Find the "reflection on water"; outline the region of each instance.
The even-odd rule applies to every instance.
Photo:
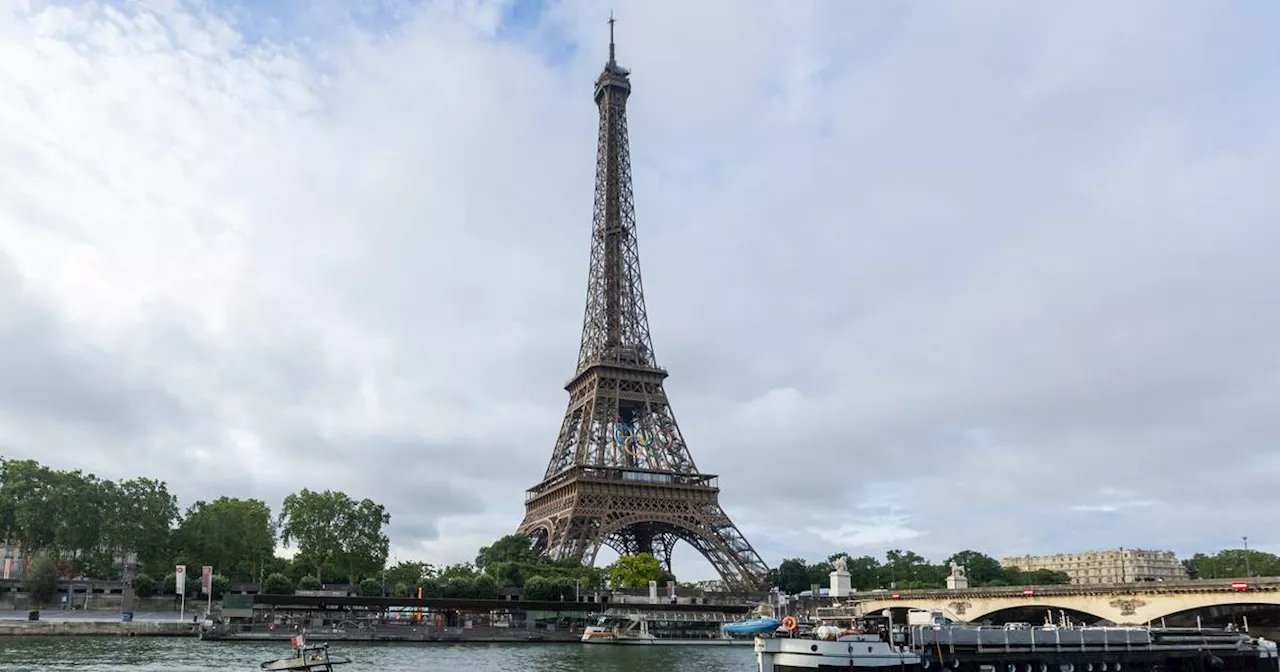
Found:
[[[596,672],[749,672],[756,670],[752,646],[718,647],[687,646],[669,647],[630,647],[569,644],[382,644],[333,642],[331,652],[351,657],[354,662],[334,669],[343,672],[407,672],[411,671],[562,672],[577,670]],[[0,640],[0,670],[18,672],[101,672],[123,670],[134,672],[176,672],[258,670],[261,662],[288,655],[288,642],[204,642],[190,638],[60,638],[9,638]]]

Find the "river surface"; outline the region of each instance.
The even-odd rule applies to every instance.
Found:
[[[440,672],[673,672],[755,672],[755,656],[751,645],[727,647],[689,646],[633,647],[569,644],[430,644],[333,642],[330,647],[331,654],[349,656],[353,663],[335,667],[335,672],[405,672],[430,670]],[[190,638],[168,638],[15,637],[0,639],[0,670],[7,672],[103,672],[120,670],[134,672],[259,671],[261,662],[287,656],[290,650],[287,642],[208,642]]]

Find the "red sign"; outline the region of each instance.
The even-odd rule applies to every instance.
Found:
[[[899,593],[893,593],[890,598],[896,600],[901,599]]]
[[[210,566],[202,566],[202,570],[201,583],[203,592],[207,595],[211,595],[211,588],[212,572],[213,568]]]
[[[1248,586],[1247,582],[1243,581],[1234,581],[1231,585],[1231,589],[1237,591],[1243,591],[1248,590]]]
[[[1024,596],[1029,597],[1033,596],[1033,592],[1034,592],[1032,588],[1026,588],[1023,592]]]

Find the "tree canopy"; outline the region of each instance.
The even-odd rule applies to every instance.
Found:
[[[894,549],[887,552],[883,562],[872,556],[850,556],[846,564],[853,589],[863,591],[883,588],[920,589],[944,587],[952,562],[965,567],[971,587],[1010,585],[1048,585],[1069,583],[1069,577],[1063,573],[1044,570],[1025,572],[1001,567],[996,559],[974,550],[959,551],[936,565],[911,550]],[[773,573],[774,584],[789,593],[799,593],[810,589],[813,584],[828,588],[834,560],[844,554],[832,554],[827,560],[811,563],[802,558],[790,558],[783,561]]]
[[[1191,578],[1208,579],[1239,578],[1247,577],[1250,573],[1255,576],[1280,576],[1280,556],[1251,549],[1247,551],[1242,548],[1223,550],[1213,555],[1198,553],[1183,562]]]
[[[164,483],[142,478],[117,483],[78,471],[57,471],[32,460],[8,460],[0,458],[0,537],[13,541],[29,552],[47,551],[58,558],[69,560],[74,574],[113,578],[118,576],[117,557],[131,551],[137,553],[140,562],[162,564],[168,560],[169,533],[179,516],[176,498],[168,492]]]
[[[42,551],[34,557],[24,577],[23,588],[30,598],[33,607],[39,608],[53,602],[56,595],[58,575],[55,558],[46,551]]]
[[[175,539],[180,563],[194,566],[211,565],[221,573],[240,581],[254,579],[267,559],[274,556],[276,543],[276,529],[270,508],[261,500],[220,497],[210,502],[198,501],[190,507],[176,533]]]
[[[294,542],[298,550],[298,561],[310,565],[319,579],[326,571],[342,571],[350,578],[378,573],[384,568],[389,552],[389,539],[382,529],[390,523],[390,516],[383,506],[368,499],[357,501],[342,492],[328,490],[317,492],[304,489],[285,498],[279,518],[281,541],[286,544]]]
[[[649,553],[641,553],[634,555],[627,555],[619,557],[608,569],[608,574],[611,586],[618,588],[647,588],[650,581],[658,581],[664,578],[665,572],[660,561]]]

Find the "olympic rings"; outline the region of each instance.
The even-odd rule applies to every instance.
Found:
[[[662,453],[678,450],[683,444],[676,429],[669,419],[662,418],[652,427],[620,422],[614,424],[613,436],[616,444],[628,455],[634,458],[643,459],[654,465],[662,461]]]

